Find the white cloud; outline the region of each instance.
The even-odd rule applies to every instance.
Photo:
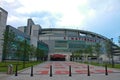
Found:
[[[110,0],[106,1],[102,0],[95,1],[97,0],[2,0],[3,2],[7,2],[8,4],[6,5],[9,11],[8,23],[14,22],[15,23],[17,21],[21,21],[22,17],[24,19],[26,19],[30,16],[27,15],[31,15],[33,14],[31,13],[37,12],[35,13],[40,13],[44,11],[51,13],[53,15],[49,15],[51,16],[50,18],[47,14],[44,18],[40,19],[39,20],[39,16],[34,17],[30,17],[32,18],[38,23],[41,25],[44,25],[41,27],[47,27],[48,24],[48,27],[52,24],[52,26],[60,27],[61,26],[68,26],[68,28],[73,28],[71,27],[77,26],[79,28],[83,28],[85,29],[89,27],[88,25],[87,27],[84,25],[87,25],[87,22],[91,22],[93,23],[95,19],[102,15],[107,14],[106,12],[112,12],[115,8],[115,1]],[[54,23],[51,23],[51,17],[55,18],[56,20],[56,22]],[[61,17],[58,17],[55,15],[60,14],[61,14]],[[42,23],[40,21],[44,22],[44,24],[40,24]],[[1,5],[5,6],[5,3]],[[46,22],[46,26],[45,24]],[[10,6],[7,6],[8,5]],[[17,6],[18,5],[20,6]]]
[[[16,16],[10,15],[12,16],[8,16],[7,23],[8,24],[14,26],[14,27],[25,26],[27,25],[27,21],[28,17],[18,16],[20,17]]]
[[[81,5],[82,6],[87,6],[88,2],[88,0],[75,0],[77,1],[71,0],[36,0],[38,1],[32,0],[19,0],[19,2],[24,6],[22,6],[15,10],[19,13],[22,14],[29,14],[33,12],[36,12],[47,11],[53,14],[54,15],[58,13],[59,13],[63,16],[62,17],[58,23],[58,25],[65,26],[69,26],[73,25],[75,26],[79,26],[83,24],[83,20],[85,19],[86,14],[81,14],[79,10],[79,6]],[[91,14],[92,16],[92,13]]]
[[[70,11],[76,8],[77,8],[78,5],[83,5],[87,3],[87,0],[82,1],[84,0],[75,0],[77,1],[71,0],[19,0],[19,1],[23,6],[18,9],[17,8],[17,12],[23,13],[27,13],[25,12],[30,13],[34,11],[49,11],[54,13],[59,12],[63,12],[63,13],[70,10]]]
[[[15,9],[12,9],[17,12],[15,13],[20,15],[26,14],[30,14],[34,12],[39,12],[46,11],[52,13],[54,15],[58,14],[58,13],[62,15],[62,17],[61,18],[57,18],[58,20],[59,21],[55,23],[58,24],[60,26],[78,26],[82,25],[85,19],[86,15],[89,15],[85,13],[86,14],[82,14],[82,11],[79,10],[79,6],[88,6],[88,0],[75,0],[77,1],[71,0],[16,0],[18,1],[13,0],[7,0],[3,1],[6,2],[14,5],[11,5],[12,8],[16,6],[16,3],[17,5],[19,1],[19,5],[20,4],[22,5],[20,6]],[[8,18],[8,22],[15,21],[17,18],[17,20],[20,19],[14,16],[16,15],[11,14],[10,15]],[[92,15],[92,14],[93,13],[89,14]],[[44,18],[43,21],[45,21]],[[12,13],[11,10],[10,12]]]
[[[4,1],[8,3],[12,3],[16,0],[2,0],[0,1]]]
[[[110,33],[111,34],[116,34],[112,36],[118,36],[119,34],[119,28],[120,24],[119,25],[120,17],[120,0],[0,0],[0,6],[4,8],[4,9],[8,11],[8,19],[7,24],[11,25],[15,27],[27,25],[27,20],[29,17],[33,19],[35,23],[39,24],[44,28],[52,27],[59,28],[65,28],[80,29],[92,31],[102,34],[106,35],[107,36],[111,36]],[[117,29],[115,30],[112,29]]]
[[[8,22],[12,22],[20,19],[19,18],[19,17],[11,15],[8,17]]]
[[[90,9],[88,12],[88,17],[90,18],[94,18],[96,15],[96,11],[94,9]]]

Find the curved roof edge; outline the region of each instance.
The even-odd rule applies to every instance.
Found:
[[[42,28],[42,30],[62,30],[75,31],[80,31],[82,33],[87,33],[101,38],[106,40],[110,40],[110,39],[106,37],[96,33],[89,31],[76,29],[72,29],[62,28]]]

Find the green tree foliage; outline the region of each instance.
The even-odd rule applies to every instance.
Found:
[[[3,60],[2,58],[3,61],[8,57],[10,53],[12,53],[15,47],[14,43],[15,41],[15,35],[13,31],[11,30],[8,29],[10,28],[6,28],[6,29],[3,34],[3,42],[4,40],[3,47]]]
[[[24,62],[29,61],[29,56],[31,51],[31,47],[28,43],[26,39],[23,40],[17,40],[17,47],[16,56],[18,60],[22,60],[23,62],[23,68],[25,68],[25,64],[27,64]]]
[[[88,56],[92,57],[93,55],[93,46],[91,45],[87,45],[84,49],[80,49],[73,52],[72,56],[73,58],[80,57],[82,58],[83,56],[85,60],[88,60]]]
[[[93,49],[92,45],[88,45],[84,52],[89,56],[93,56]]]
[[[38,60],[44,59],[42,58],[45,56],[44,51],[38,48],[36,48],[36,51],[35,56],[37,57],[37,61]]]
[[[30,47],[30,52],[29,50],[30,54],[29,52],[29,58],[31,59],[35,59],[36,55],[35,56],[36,50],[36,46],[35,48],[32,44]]]
[[[19,60],[23,60],[24,48],[24,42],[22,41],[17,40],[16,43],[17,43],[16,47],[17,46],[16,54],[16,58]]]
[[[101,52],[102,54],[101,47],[100,43],[96,43],[93,48],[94,54],[95,52],[95,56],[97,59],[98,64],[99,62],[100,59],[99,59]]]
[[[97,59],[98,59],[101,53],[101,47],[100,43],[96,43],[94,47],[94,51],[96,55]]]
[[[18,57],[22,58],[22,60],[29,60],[29,56],[31,51],[31,44],[30,46],[27,42],[27,40],[22,40],[24,41],[18,41],[17,51],[18,55]],[[19,55],[20,55],[20,56],[19,57]]]
[[[8,26],[4,32],[3,37],[4,35],[3,39],[4,43],[3,44],[3,60],[8,59],[12,52],[12,57],[15,57],[11,59],[15,59],[19,61],[20,60],[21,61],[25,61],[30,59],[28,58],[35,57],[43,57],[44,55],[44,51],[43,51],[39,49],[35,50],[37,49],[31,45],[30,46],[28,40],[24,38],[22,39],[18,38],[13,31],[9,29],[9,28]]]
[[[76,57],[81,56],[82,56],[82,50],[80,49],[81,50],[74,51],[73,55]]]
[[[91,58],[93,55],[93,49],[92,45],[90,45],[86,46],[86,48],[84,50],[84,57],[87,62],[90,56]]]
[[[109,59],[109,61],[112,55],[111,54],[111,42],[112,41],[108,40],[106,42],[106,52]]]

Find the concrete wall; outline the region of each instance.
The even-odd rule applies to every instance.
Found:
[[[23,31],[21,32],[25,33],[25,26],[20,26],[22,27],[18,27],[18,30]]]
[[[32,19],[28,19],[27,24],[27,30],[26,31],[27,35],[31,35],[32,25],[34,25],[34,23]]]
[[[2,56],[3,52],[2,54],[3,45],[2,47],[3,43],[3,39],[2,41],[3,37],[3,34],[6,28],[7,15],[8,15],[7,11],[3,10],[5,9],[0,8],[0,63],[2,60]]]
[[[31,30],[31,36],[30,34],[31,43],[30,41],[31,45],[32,45],[36,47],[37,47],[37,43],[39,38],[39,32],[41,27],[39,26],[41,25],[32,25]]]

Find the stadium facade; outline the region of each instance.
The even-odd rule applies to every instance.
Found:
[[[25,26],[21,27],[18,28],[18,29],[27,34],[30,35],[31,43],[31,44],[35,45],[35,44],[37,45],[36,41],[41,41],[48,45],[49,49],[48,56],[48,60],[53,60],[53,56],[63,55],[64,58],[66,58],[61,60],[69,60],[67,61],[71,60],[71,57],[75,54],[76,54],[77,51],[84,50],[90,47],[91,46],[96,46],[94,45],[99,44],[100,46],[100,56],[99,56],[103,61],[108,60],[107,53],[107,47],[113,48],[111,47],[117,47],[111,40],[111,39],[106,38],[106,37],[96,33],[88,31],[72,29],[55,28],[47,28],[43,29],[41,26],[34,24],[33,20],[32,19],[28,19],[27,23],[28,21],[26,28]],[[96,52],[93,51],[93,56],[97,56]],[[76,57],[76,61],[80,56],[79,54],[77,59]],[[86,54],[86,53],[85,51],[82,55]],[[118,58],[113,58],[116,59],[120,59]],[[109,45],[107,44],[109,41]],[[58,55],[54,55],[56,54],[58,54]],[[86,56],[91,56],[89,55],[88,55]],[[57,57],[55,58],[60,58],[58,57]],[[109,51],[111,52],[113,51]],[[111,54],[113,53],[109,53]]]
[[[56,54],[62,54],[67,55],[66,57],[68,61],[70,59],[70,55],[72,55],[72,53],[81,49],[83,50],[83,49],[87,48],[87,46],[91,45],[95,45],[96,43],[100,43],[102,47],[101,46],[102,54],[105,54],[106,50],[105,52],[105,44],[104,44],[107,38],[104,37],[94,33],[86,31],[81,30],[65,29],[60,29],[50,28],[48,29],[42,29],[42,30],[39,36],[39,40],[44,41],[47,45],[48,43],[49,49],[49,55]]]
[[[15,34],[21,35],[29,40],[30,45],[32,45],[36,47],[40,47],[45,51],[48,56],[48,60],[53,60],[53,55],[64,57],[65,59],[62,60],[71,60],[71,58],[78,50],[79,52],[88,48],[90,47],[88,46],[96,46],[94,45],[99,44],[100,46],[100,57],[102,60],[106,60],[107,56],[107,47],[106,49],[107,44],[106,44],[109,40],[110,44],[110,47],[117,47],[111,40],[99,34],[92,32],[83,30],[71,29],[55,28],[45,28],[45,29],[40,26],[41,25],[36,25],[32,19],[28,19],[27,22],[27,26],[22,26],[17,28],[19,29],[10,28],[13,30],[14,30]],[[5,23],[3,24],[4,25],[0,24],[0,27],[4,27],[4,29],[6,29],[5,27],[7,16],[7,12],[2,9],[0,9],[4,11],[4,16],[3,14],[0,18],[2,17],[6,17],[4,19],[0,19],[1,20],[0,22]],[[2,56],[2,50],[0,50],[1,58]],[[94,52],[92,52],[95,57],[96,55],[96,53]],[[82,56],[87,53],[83,52]],[[118,55],[115,59],[119,59]],[[0,33],[2,36],[1,32]],[[78,59],[77,57],[76,60]],[[1,39],[1,35],[0,37]],[[2,44],[1,42],[0,44]],[[0,49],[2,49],[1,47]],[[5,22],[2,22],[3,21]],[[25,37],[26,36],[28,37]]]

